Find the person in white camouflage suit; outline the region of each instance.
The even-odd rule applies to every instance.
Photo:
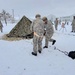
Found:
[[[0,20],[0,31],[3,32],[3,26]]]
[[[52,39],[53,33],[54,35],[54,30],[52,24],[47,18],[48,17],[43,17],[42,20],[44,21],[45,31],[45,46],[42,48],[48,48],[48,45],[49,41],[53,43],[51,44],[54,45],[56,41],[57,40]]]
[[[44,31],[44,23],[41,18],[41,15],[38,14],[34,17],[37,19],[33,20],[33,21],[31,25],[31,30],[34,34],[33,39],[33,50],[32,55],[37,56],[37,52],[41,53],[42,49],[42,42]]]
[[[71,23],[72,27],[72,31],[70,32],[75,32],[75,15],[73,18],[72,25]]]
[[[54,20],[55,26],[55,30],[57,30],[58,26],[58,18],[56,18],[55,22]]]

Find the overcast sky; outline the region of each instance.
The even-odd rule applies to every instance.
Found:
[[[47,16],[51,14],[52,14],[58,17],[61,16],[66,16],[70,15],[75,14],[75,0],[0,0],[0,11],[1,13],[2,9],[4,9],[8,12],[12,13],[12,9],[14,9],[14,12],[17,17],[17,15],[22,16],[24,15],[28,17],[33,17],[38,13],[42,15],[43,16]]]

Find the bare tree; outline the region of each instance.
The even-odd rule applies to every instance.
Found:
[[[3,10],[2,13],[6,26],[7,25],[7,21],[6,12],[7,11]]]
[[[15,22],[14,17],[14,9],[12,9],[12,23],[14,23]]]
[[[7,21],[10,22],[14,23],[15,22],[14,13],[14,9],[12,9],[12,15],[4,10],[2,10],[2,12],[0,14],[0,20],[4,21],[7,26]]]

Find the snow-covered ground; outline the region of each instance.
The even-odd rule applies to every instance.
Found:
[[[58,31],[55,31],[53,38],[57,41],[53,47],[50,42],[49,44],[49,48],[47,49],[43,49],[42,53],[40,55],[38,52],[38,56],[34,56],[30,53],[33,51],[32,39],[30,40],[26,40],[24,39],[16,41],[11,41],[3,40],[1,39],[3,35],[9,33],[9,31],[17,24],[8,24],[7,27],[4,23],[3,33],[0,32],[0,75],[75,75],[75,60],[74,60],[67,56],[63,53],[57,50],[54,50],[54,46],[55,46],[59,49],[63,51],[68,51],[66,52],[73,51],[75,50],[75,33],[71,33],[71,23],[68,24],[70,25],[66,25],[66,30],[67,30],[66,32],[64,28],[64,32],[62,28],[60,31],[61,26],[59,24],[58,29]],[[43,38],[43,47],[45,42]]]

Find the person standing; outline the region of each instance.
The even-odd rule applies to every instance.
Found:
[[[72,27],[72,31],[70,32],[75,32],[75,15],[73,18],[72,25],[71,23]]]
[[[32,55],[37,56],[37,52],[41,53],[42,49],[42,42],[44,31],[44,24],[41,18],[41,16],[42,15],[38,14],[34,17],[37,19],[33,20],[33,21],[31,25],[31,30],[33,33],[34,34],[33,39],[33,50]]]
[[[54,20],[55,26],[55,30],[57,30],[58,24],[58,18],[56,18],[55,22]]]
[[[3,32],[3,26],[0,20],[0,31]]]
[[[48,48],[48,45],[49,41],[53,43],[51,44],[54,45],[56,41],[57,40],[52,39],[53,33],[54,35],[54,30],[52,24],[47,18],[48,17],[43,17],[42,20],[44,21],[45,33],[45,46],[42,48]]]

